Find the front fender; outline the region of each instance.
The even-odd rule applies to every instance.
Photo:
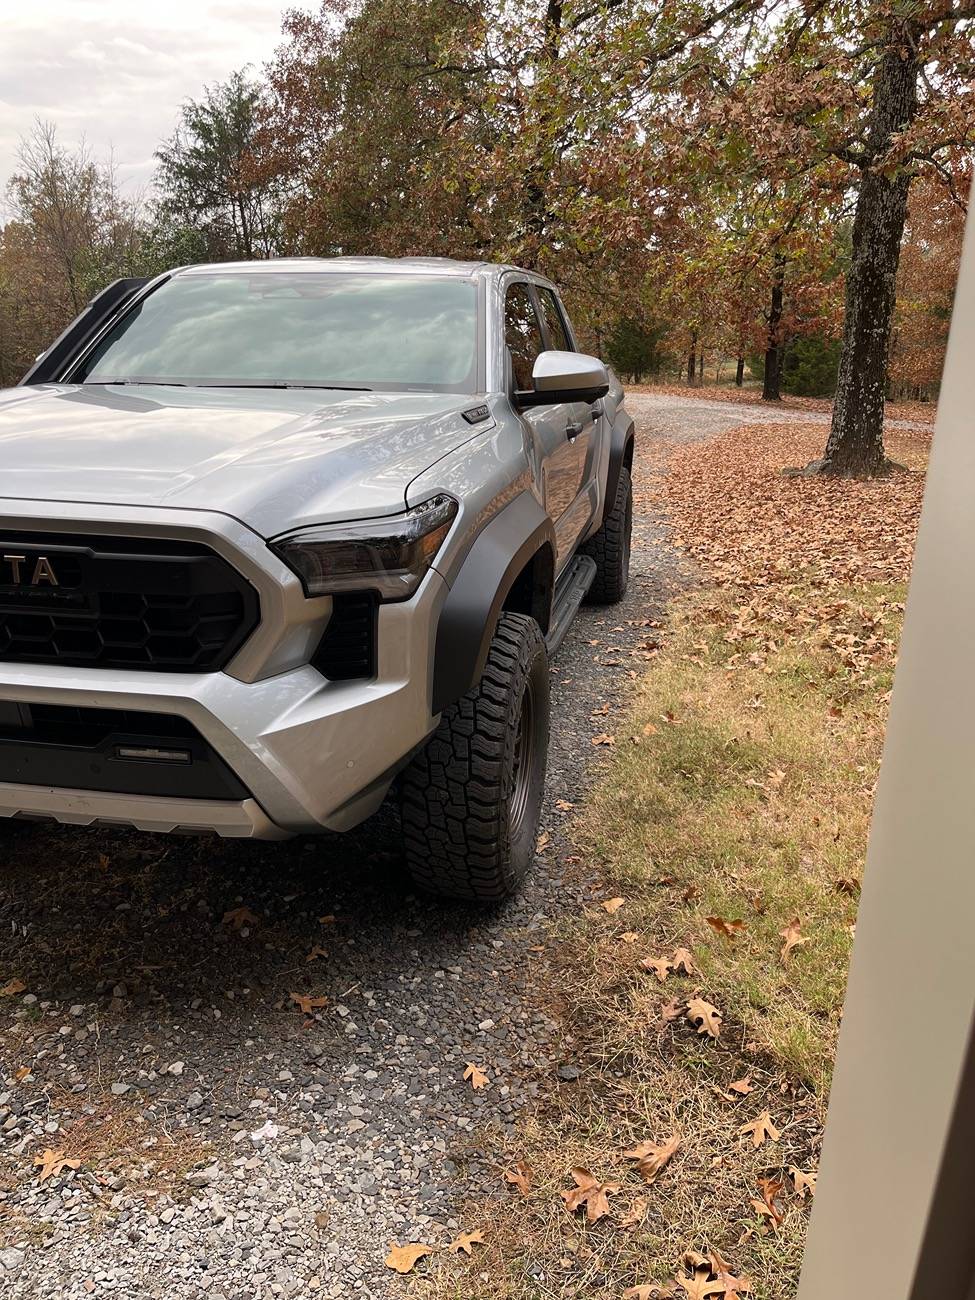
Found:
[[[531,492],[523,492],[501,510],[477,536],[450,585],[450,590],[441,611],[437,629],[434,662],[432,711],[435,715],[469,691],[481,677],[499,616],[514,585],[531,560],[543,553],[542,571],[549,576],[532,601],[532,611],[545,634],[551,610],[551,584],[556,550],[554,530],[550,519]]]

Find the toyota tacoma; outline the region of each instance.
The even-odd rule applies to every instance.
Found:
[[[122,279],[105,289],[36,362],[19,385],[0,394],[0,818],[267,838],[353,828],[396,787],[408,866],[418,885],[440,895],[489,903],[513,894],[532,862],[544,783],[549,724],[549,662],[583,599],[612,604],[626,591],[630,549],[633,428],[618,380],[599,360],[581,352],[556,288],[539,275],[500,265],[363,257],[189,266],[149,279]]]

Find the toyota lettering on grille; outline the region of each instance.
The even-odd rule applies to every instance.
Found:
[[[34,555],[6,553],[0,555],[0,583],[21,587],[59,587],[59,581],[50,559],[44,555]]]

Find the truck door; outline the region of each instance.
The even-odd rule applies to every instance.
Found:
[[[556,566],[559,571],[571,556],[580,531],[573,511],[579,492],[579,459],[576,444],[585,429],[578,413],[581,404],[574,403],[521,409],[519,413],[526,427],[530,441],[528,449],[545,510],[553,522],[557,548]],[[512,381],[515,391],[531,391],[533,363],[546,346],[532,288],[527,282],[518,281],[508,285],[505,295],[505,341],[511,361]]]

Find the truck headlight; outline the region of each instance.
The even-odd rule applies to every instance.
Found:
[[[384,601],[405,600],[414,594],[445,538],[458,509],[456,501],[442,494],[399,515],[310,527],[273,540],[269,545],[300,578],[307,597],[351,591],[376,590]]]

